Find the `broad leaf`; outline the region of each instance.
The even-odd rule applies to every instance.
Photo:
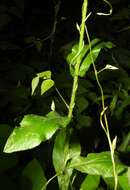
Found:
[[[53,135],[59,128],[66,127],[69,122],[69,118],[67,117],[61,117],[58,113],[51,111],[53,112],[48,113],[45,117],[36,115],[28,115],[24,116],[24,117],[20,124],[20,127],[16,127],[8,139],[6,144],[4,148],[4,152],[9,153],[24,150],[31,149],[37,146],[43,141],[45,141],[51,138]]]
[[[70,137],[70,134],[64,129],[59,132],[59,133],[56,137],[53,152],[53,162],[56,173],[61,175],[58,175],[58,180],[59,186],[61,189],[68,190],[69,185],[70,181],[70,178],[72,174],[73,170],[73,168],[67,168],[67,163],[70,159],[79,155],[80,155],[81,149],[79,143],[77,143],[74,139]],[[74,133],[73,136],[74,138]],[[71,138],[71,140],[69,139]]]
[[[50,79],[46,79],[48,80],[44,80],[41,85],[41,95],[42,95],[47,91],[54,85],[54,81]]]
[[[87,175],[87,176],[84,180],[81,185],[80,190],[97,190],[100,180],[100,176],[92,175]]]
[[[75,157],[71,162],[69,167],[72,168],[74,168],[79,171],[85,173],[93,175],[100,175],[104,177],[113,177],[113,169],[111,159],[110,153],[108,152],[103,152],[99,153],[91,153],[86,157],[78,156],[80,157]],[[123,171],[126,167],[122,164],[116,161],[116,165],[117,173],[119,173]]]
[[[32,160],[24,169],[23,174],[25,176],[31,181],[32,185],[32,190],[43,190],[43,188],[45,185],[47,181],[46,180],[43,170],[40,165],[36,159]],[[44,190],[46,189],[45,187]]]
[[[72,51],[67,57],[67,59],[66,57],[68,63],[69,63],[71,75],[74,76],[76,62],[78,57],[80,56],[80,60],[81,64],[79,72],[79,76],[84,77],[89,68],[93,62],[92,63],[92,59],[94,62],[97,58],[102,48],[112,48],[114,45],[110,42],[104,42],[99,39],[96,38],[91,41],[91,54],[90,52],[90,48],[88,44],[83,46],[81,50],[78,49],[78,43],[76,44],[72,47]]]

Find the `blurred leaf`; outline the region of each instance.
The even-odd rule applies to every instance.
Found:
[[[4,14],[0,14],[0,30],[4,28],[3,27],[7,25],[11,20],[11,17],[9,15],[2,13]]]
[[[24,37],[24,41],[29,44],[32,43],[34,43],[35,39],[35,36],[29,36],[25,38]]]
[[[33,95],[35,90],[36,90],[37,87],[39,83],[39,77],[38,76],[32,79],[32,85],[31,83],[32,89],[32,93],[31,94]]]
[[[56,131],[60,128],[66,127],[67,126],[69,122],[69,118],[60,116],[58,113],[51,111],[53,112],[49,112],[45,117],[36,115],[28,115],[24,116],[24,117],[20,124],[20,127],[16,127],[8,139],[4,148],[4,152],[9,153],[24,150],[31,149],[37,146],[43,141],[45,141],[51,138]]]
[[[81,96],[82,97],[77,97],[76,105],[78,109],[78,113],[81,113],[82,112],[88,107],[89,103],[86,99],[85,97]]]
[[[120,105],[121,106],[118,106],[115,112],[116,117],[119,119],[121,118],[122,113],[126,108],[129,104],[130,106],[130,97],[128,97],[130,96],[126,97]]]
[[[87,176],[84,181],[83,181],[81,185],[80,190],[97,190],[100,180],[100,176],[92,175],[87,175]]]
[[[54,81],[50,79],[46,79],[48,80],[44,80],[41,85],[41,95],[42,95],[47,91],[54,85]]]
[[[118,98],[118,97],[117,93],[116,95],[114,95],[111,102],[110,103],[110,109],[112,115],[114,111],[115,110]]]
[[[40,165],[36,159],[34,159],[24,168],[23,175],[30,179],[30,180],[32,183],[32,190],[43,190],[43,186],[45,185],[47,181],[46,180],[45,175],[43,171],[43,170]],[[45,187],[44,189],[46,189]]]
[[[99,153],[89,153],[87,157],[83,157],[81,156],[73,158],[69,166],[70,168],[74,168],[79,171],[85,173],[93,175],[100,175],[104,177],[113,177],[113,169],[111,159],[110,152],[103,152]],[[116,162],[117,172],[118,174],[123,171],[126,167],[122,164],[118,162]]]
[[[130,151],[128,148],[130,143],[130,132],[127,133],[129,134],[125,134],[123,138],[122,142],[119,148],[117,149],[122,152],[126,152]]]
[[[42,48],[42,41],[40,39],[36,39],[34,42],[35,45],[38,52],[41,52]]]
[[[76,119],[78,120],[77,127],[79,129],[81,129],[83,127],[90,127],[92,123],[92,117],[83,115],[81,115]]]

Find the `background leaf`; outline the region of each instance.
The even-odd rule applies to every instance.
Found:
[[[46,180],[45,174],[44,174],[43,170],[40,165],[36,159],[34,159],[24,168],[23,175],[30,179],[30,180],[32,184],[32,190],[43,190],[43,186],[45,185],[47,181]]]

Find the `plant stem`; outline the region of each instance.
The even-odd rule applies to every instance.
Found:
[[[73,84],[71,98],[69,108],[68,117],[71,118],[72,118],[74,106],[75,106],[75,102],[76,94],[78,87],[78,77],[81,60],[80,55],[80,53],[79,56],[78,56],[76,61],[75,70]],[[82,7],[82,18],[80,30],[79,44],[78,53],[79,53],[82,48],[83,46],[84,40],[85,24],[87,12],[88,0],[84,0]]]
[[[101,96],[102,107],[102,111],[100,115],[100,123],[107,137],[109,145],[111,157],[111,159],[113,167],[113,175],[115,184],[114,185],[114,190],[117,190],[118,184],[118,176],[116,170],[116,165],[114,155],[114,149],[112,145],[112,141],[110,135],[108,121],[107,116],[105,112],[107,108],[106,106],[105,108],[104,94],[102,86],[100,83],[98,76],[98,73],[96,67],[94,63],[93,56],[92,57],[91,43],[88,31],[86,26],[85,26],[87,38],[88,38],[88,42],[90,51],[91,58],[93,65],[95,76],[96,80],[100,90]],[[105,125],[103,124],[102,117],[104,118]]]

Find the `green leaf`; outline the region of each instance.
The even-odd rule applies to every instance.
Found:
[[[42,95],[47,91],[54,85],[54,81],[50,79],[46,79],[48,80],[44,80],[41,85],[41,95]]]
[[[58,114],[58,113],[51,111],[53,112],[49,112],[45,117],[36,115],[28,115],[24,116],[24,117],[20,124],[20,127],[16,127],[8,139],[4,148],[4,152],[9,153],[24,150],[31,149],[37,146],[42,142],[47,140],[51,138],[58,129],[62,128],[67,126],[70,120],[68,117],[63,117]]]
[[[39,81],[39,77],[38,76],[32,79],[32,82],[31,87],[32,85],[32,90],[31,94],[33,95],[36,88],[37,88]]]
[[[37,74],[38,77],[44,79],[50,79],[51,77],[51,71],[49,70],[47,71],[45,71]]]
[[[115,94],[112,99],[111,103],[110,104],[110,109],[112,115],[114,111],[115,110],[118,98],[118,96],[119,95]]]
[[[85,173],[93,175],[100,175],[104,177],[113,177],[113,169],[111,159],[110,153],[108,152],[103,152],[99,153],[91,153],[86,157],[78,156],[80,157],[75,157],[71,162],[69,167],[72,168],[74,168],[79,171]],[[126,167],[122,164],[118,162],[116,162],[117,173],[119,173],[123,171]]]
[[[67,163],[70,159],[79,155],[80,155],[81,149],[79,144],[74,137],[74,133],[72,138],[69,133],[64,129],[59,132],[59,133],[56,137],[53,152],[53,162],[56,173],[59,174],[60,172],[60,175],[58,175],[58,180],[59,186],[61,189],[68,190],[69,185],[70,181],[70,178],[72,174],[73,168],[67,168]]]
[[[86,127],[86,128],[91,126],[92,122],[92,117],[83,115],[80,115],[77,119],[78,122],[76,127],[79,129],[83,128],[81,127]]]
[[[118,178],[119,182],[120,187],[121,185],[122,190],[129,190],[130,188],[130,167],[129,166],[127,172],[125,172],[122,176],[121,174]]]
[[[79,72],[79,76],[82,77],[86,76],[85,75],[92,63],[92,61],[91,54],[93,58],[93,60],[94,62],[97,58],[102,48],[112,48],[114,45],[110,42],[104,42],[97,38],[91,41],[91,52],[90,54],[90,49],[88,43],[87,45],[83,45],[85,46],[79,51],[78,47],[79,47],[77,42],[72,48],[72,49],[71,53],[66,57],[66,59],[69,64],[70,68],[70,72],[72,76],[74,76],[74,72],[76,63],[78,57],[80,56],[80,60],[81,64]]]
[[[36,159],[34,159],[24,168],[23,175],[26,176],[32,183],[32,190],[43,190],[43,188],[47,181],[46,180],[45,175],[43,171],[43,170],[40,165]],[[46,189],[45,187],[44,189]]]
[[[87,176],[81,185],[80,190],[97,190],[100,180],[100,176],[92,175],[87,175]]]
[[[98,40],[100,39],[94,39],[91,43],[92,48],[91,50],[91,54],[89,50],[89,52],[86,56],[82,62],[80,67],[79,76],[84,77],[89,68],[92,64],[92,59],[93,57],[93,61],[95,62],[102,48],[112,48],[113,46],[114,45],[110,42],[103,42]],[[92,58],[91,57],[92,54]]]
[[[82,112],[88,107],[89,103],[86,99],[85,97],[81,96],[82,97],[77,97],[76,105],[78,109],[78,113],[81,113]]]

